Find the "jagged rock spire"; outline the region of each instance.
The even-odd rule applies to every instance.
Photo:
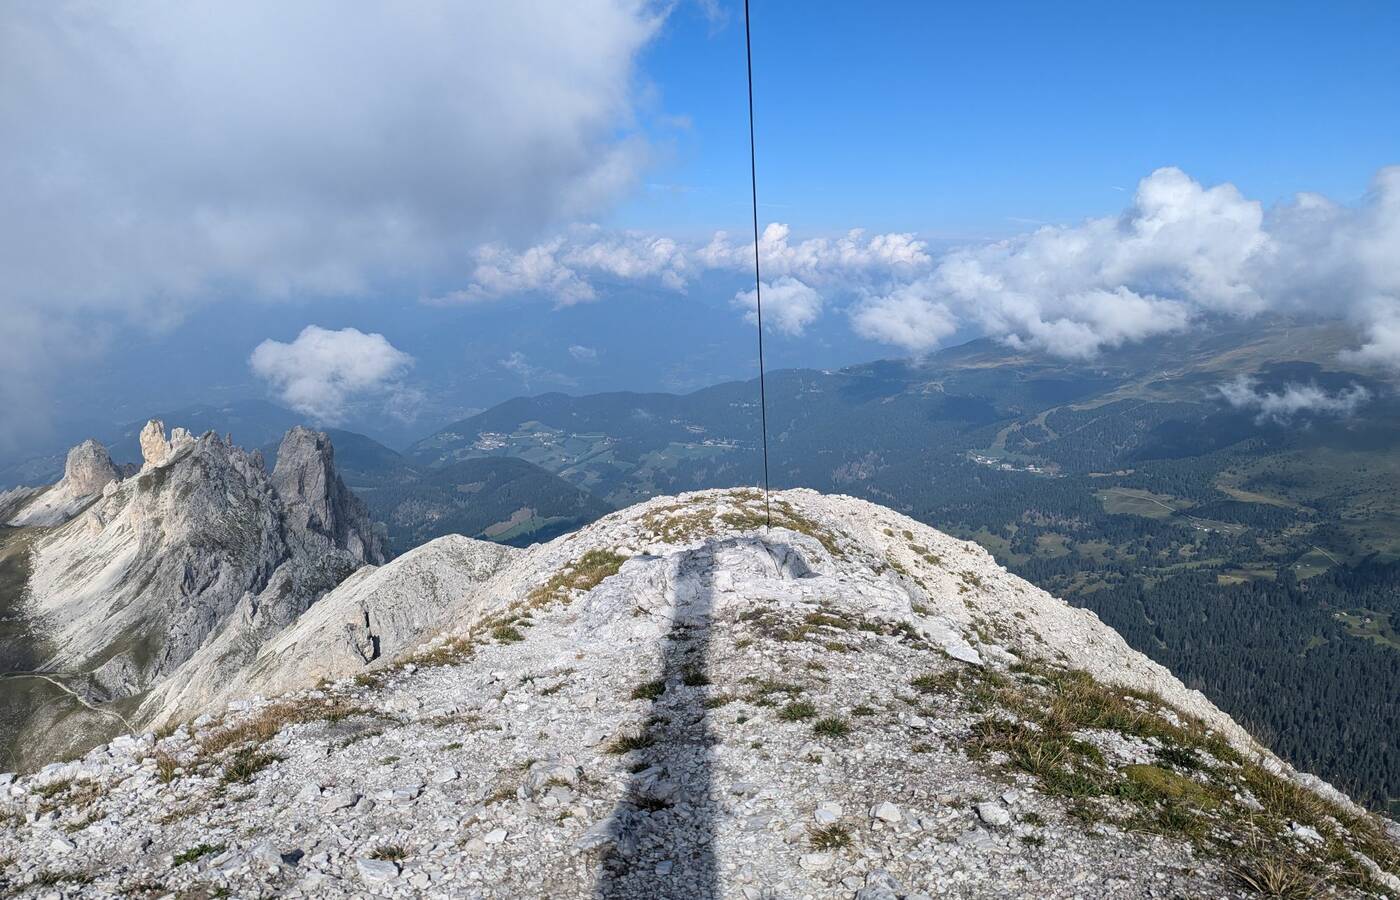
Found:
[[[287,433],[279,448],[272,478],[273,485],[283,502],[286,519],[292,529],[309,535],[319,534],[336,545],[343,547],[363,561],[378,564],[385,560],[382,542],[376,533],[367,508],[344,484],[335,471],[333,446],[328,434],[297,425]]]
[[[182,448],[194,443],[194,438],[184,427],[175,427],[171,433],[171,439],[167,441],[165,437],[165,425],[161,419],[150,419],[140,433],[139,440],[145,468],[154,468],[165,464]]]

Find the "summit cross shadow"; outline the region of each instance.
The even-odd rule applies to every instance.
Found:
[[[614,808],[610,822],[616,837],[604,859],[594,893],[601,900],[620,898],[717,898],[719,894],[715,839],[718,796],[715,789],[710,748],[716,742],[709,727],[706,691],[692,689],[709,683],[707,660],[712,626],[714,555],[711,544],[680,555],[670,587],[673,594],[672,621],[662,640],[662,673],[659,681],[648,684],[651,701],[638,747],[626,755],[633,768],[624,796]]]

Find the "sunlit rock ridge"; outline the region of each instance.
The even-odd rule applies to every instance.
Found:
[[[53,693],[54,703],[37,696],[33,712],[6,735],[14,759],[27,764],[74,749],[83,750],[114,729],[125,730],[149,718],[149,695],[169,683],[186,683],[194,670],[211,679],[224,679],[240,668],[262,642],[292,622],[315,601],[362,565],[383,561],[381,542],[362,503],[335,477],[332,450],[324,435],[298,427],[285,437],[276,469],[268,475],[260,454],[246,452],[212,432],[197,438],[177,426],[167,441],[163,424],[152,420],[140,434],[144,461],[139,471],[124,479],[98,443],[88,441],[71,451],[64,479],[44,491],[16,492],[5,511],[7,524],[21,530],[6,541],[7,550],[22,555],[24,582],[17,611],[28,629],[32,663],[28,682]]]
[[[520,551],[448,536],[346,580],[214,682],[195,670],[151,697],[164,728],[114,740],[75,760],[6,782],[0,815],[8,889],[33,896],[59,888],[87,897],[132,892],[245,896],[670,897],[1221,897],[1259,894],[1365,896],[1400,892],[1400,851],[1393,826],[1273,757],[1232,720],[1097,620],[1004,571],[985,551],[865,501],[798,490],[774,494],[769,528],[762,494],[742,489],[658,498],[608,516],[574,534]]]

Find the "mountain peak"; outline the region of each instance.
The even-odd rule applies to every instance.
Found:
[[[364,505],[344,484],[335,469],[333,444],[328,435],[302,426],[297,426],[289,430],[279,446],[276,464],[270,479],[285,505],[286,514],[301,532],[319,534],[370,563],[382,563],[385,558],[382,537],[377,534]]]
[[[769,529],[760,492],[740,489],[658,498],[610,515],[568,536],[521,551],[448,537],[348,579],[266,644],[241,670],[238,697],[170,733],[122,739],[10,786],[16,816],[56,796],[62,844],[37,822],[0,839],[21,873],[40,873],[61,862],[114,892],[158,880],[167,892],[208,887],[241,896],[289,891],[341,897],[385,890],[513,896],[711,896],[916,897],[956,890],[967,896],[1234,896],[1249,882],[1348,895],[1400,890],[1400,848],[1386,826],[1330,787],[1283,764],[1207,699],[1128,646],[1105,624],[1009,574],[981,549],[866,501],[802,490],[775,493]]]
[[[121,481],[103,446],[92,440],[73,448],[63,480],[23,499],[11,526],[47,526],[26,536],[18,593],[24,597],[23,625],[37,669],[63,678],[66,693],[54,702],[19,708],[0,748],[32,763],[96,743],[115,726],[131,727],[138,702],[171,678],[179,682],[196,669],[214,680],[238,668],[245,656],[363,564],[383,562],[382,544],[365,509],[336,475],[328,438],[302,429],[287,436],[287,451],[274,478],[268,475],[259,457],[210,432],[198,438],[177,426],[166,439],[164,422],[152,418],[140,433],[144,462],[140,472]]]
[[[22,488],[0,494],[0,522],[14,527],[58,525],[81,512],[111,485],[121,480],[121,472],[113,463],[105,446],[95,440],[88,439],[70,449],[66,457],[63,478],[47,488]]]
[[[168,441],[165,436],[165,424],[159,419],[150,419],[140,432],[139,439],[144,469],[165,465],[182,449],[193,444],[195,439],[184,427],[175,427],[171,433],[171,437]]]
[[[62,481],[71,487],[77,495],[88,496],[100,493],[110,483],[120,479],[121,473],[113,463],[106,448],[96,440],[88,439],[71,449],[66,458],[64,474]]]

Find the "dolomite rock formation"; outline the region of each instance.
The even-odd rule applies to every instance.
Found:
[[[197,656],[149,696],[142,707],[156,723],[184,721],[212,709],[221,709],[225,703],[257,694],[272,694],[302,688],[321,679],[356,675],[380,659],[393,659],[439,630],[449,610],[523,551],[451,534],[427,543],[381,567],[366,565],[355,572],[285,628],[261,645],[252,659],[234,673],[223,667],[224,655],[218,643]]]
[[[280,445],[271,482],[284,504],[284,517],[291,527],[291,532],[305,542],[307,551],[313,551],[319,546],[342,547],[367,562],[382,562],[385,555],[382,539],[376,534],[367,509],[345,486],[335,471],[333,446],[325,434],[298,425],[289,431]]]
[[[365,563],[383,563],[382,543],[363,506],[335,476],[328,439],[300,428],[287,437],[296,448],[270,479],[258,454],[249,454],[211,432],[197,439],[178,427],[167,442],[162,423],[152,420],[140,434],[145,463],[137,476],[106,483],[97,497],[87,496],[81,514],[33,540],[27,559],[26,611],[31,618],[43,674],[60,678],[75,702],[42,704],[5,742],[29,761],[90,745],[115,727],[130,726],[139,699],[199,657],[203,675],[217,683],[239,669],[268,637],[290,624],[317,599]],[[39,498],[95,487],[113,470],[104,450],[90,442],[72,451],[66,478]]]
[[[108,483],[119,480],[121,474],[113,463],[105,447],[96,441],[89,439],[70,450],[66,460],[64,476],[61,483],[68,485],[75,494],[82,496],[93,496],[101,493]]]
[[[166,465],[182,448],[193,445],[195,438],[183,427],[173,427],[169,441],[165,436],[165,425],[160,419],[151,419],[142,429],[139,435],[139,442],[143,460],[143,471]]]
[[[0,495],[0,514],[5,514],[4,523],[14,527],[57,525],[71,518],[104,492],[104,488],[121,479],[121,473],[113,463],[105,447],[96,441],[89,439],[71,449],[66,459],[64,477],[47,489],[20,489]]]
[[[0,857],[12,859],[0,886],[21,895],[113,896],[128,893],[314,897],[923,898],[1246,897],[1277,889],[1294,896],[1380,896],[1400,891],[1400,848],[1393,826],[1277,760],[1207,699],[1128,646],[1090,612],[1074,609],[1004,571],[985,551],[864,501],[793,490],[774,495],[774,527],[765,530],[760,494],[715,491],[651,500],[549,543],[517,552],[449,538],[350,579],[283,631],[238,672],[240,697],[163,735],[121,737],[72,762],[0,783]],[[374,631],[397,636],[376,655],[362,651]]]

